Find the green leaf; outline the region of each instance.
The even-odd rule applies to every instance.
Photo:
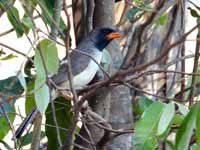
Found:
[[[175,114],[175,108],[174,103],[170,103],[166,105],[162,114],[160,118],[160,120],[158,124],[157,133],[158,136],[162,135],[168,128]]]
[[[126,12],[126,16],[129,20],[133,20],[131,19],[140,11],[142,10],[138,8],[132,8],[130,9]]]
[[[67,100],[61,97],[59,98],[57,98],[54,103],[55,105],[55,109],[56,117],[58,124],[58,125],[60,128],[60,135],[62,142],[63,144],[67,135],[67,130],[69,128],[71,124],[72,114],[71,109],[71,105],[70,101],[65,101]],[[47,150],[54,150],[59,149],[59,145],[57,142],[57,135],[56,128],[48,125],[54,125],[53,115],[52,112],[52,108],[50,104],[49,105],[45,114],[46,115],[45,132],[47,136],[48,140]],[[65,129],[67,129],[66,130],[62,130]]]
[[[190,7],[187,8],[189,9],[192,16],[196,18],[200,18],[200,16],[195,9],[193,9]]]
[[[199,108],[197,114],[196,118],[197,116],[196,121],[196,134],[195,132],[196,136],[196,140],[197,138],[196,142],[199,148],[200,146],[200,109]]]
[[[26,145],[31,144],[33,135],[33,132],[31,132],[27,134],[21,137],[20,136],[20,140],[19,138],[21,146],[25,146]],[[42,131],[41,134],[41,139],[45,138],[45,132]]]
[[[0,10],[2,13],[2,15],[5,11],[6,13],[6,9],[7,10],[9,6],[13,6],[15,1],[13,0],[0,0]]]
[[[157,20],[155,22],[157,26],[161,26],[165,24],[167,20],[168,14],[166,13],[162,13],[164,14],[161,14]]]
[[[148,139],[144,145],[144,149],[147,150],[155,150],[157,146],[158,145],[157,140],[155,137],[152,137]]]
[[[46,63],[48,73],[52,74],[56,74],[58,70],[59,66],[59,62],[57,48],[55,42],[52,41],[47,39],[42,40],[39,44],[40,50],[41,50],[45,60],[45,65]]]
[[[59,61],[58,57],[57,48],[54,42],[51,41],[47,39],[45,39],[41,41],[40,40],[39,47],[36,51],[34,62],[36,69],[37,76],[39,76],[39,78],[45,78],[45,72],[44,65],[46,66],[47,72],[50,74],[56,74],[58,70],[59,66]],[[45,64],[43,64],[42,57],[44,59],[44,62]],[[41,56],[42,53],[42,56]]]
[[[162,103],[158,102],[154,102],[147,108],[143,114],[141,119],[136,123],[135,129],[135,133],[134,138],[136,139],[135,144],[139,148],[135,150],[140,150],[142,146],[142,150],[143,149],[146,147],[153,147],[157,145],[157,142],[153,142],[154,144],[150,146],[149,144],[152,144],[152,138],[153,140],[156,134],[156,128],[162,114],[164,106]]]
[[[29,16],[33,16],[33,12],[36,6],[37,5],[36,0],[21,0],[18,2],[20,2],[24,9],[25,13],[25,15]]]
[[[27,93],[28,95],[26,97],[25,106],[25,110],[26,114],[28,114],[32,111],[35,106],[36,108],[34,93],[33,94],[34,88],[34,80],[33,80],[27,84]]]
[[[141,111],[144,112],[149,106],[149,105],[153,103],[153,101],[147,97],[145,96],[141,96],[139,100],[139,106]]]
[[[50,100],[50,94],[49,87],[48,87],[43,79],[41,80],[38,78],[36,78],[35,85],[35,98],[36,104],[41,113],[44,113],[46,110]]]
[[[186,116],[189,111],[187,107],[184,105],[180,103],[175,103],[179,106],[178,107],[179,112],[185,116]]]
[[[197,115],[197,114],[199,111],[200,107],[200,103],[199,102],[195,104],[194,104],[191,109],[190,111],[185,118],[182,123],[180,127],[177,132],[176,137],[176,142],[175,146],[176,150],[188,150],[189,146],[190,139],[193,133],[193,129],[194,131]]]
[[[123,58],[122,57],[118,57],[118,59],[114,60],[113,66],[115,69],[119,69],[121,66],[123,62]]]
[[[6,78],[8,79],[0,80],[0,91],[1,103],[3,103],[4,110],[7,112],[10,112],[14,106],[16,99],[17,98],[22,94],[24,90],[23,89],[23,88],[20,83],[17,77],[15,76],[11,76],[13,77]],[[0,113],[2,113],[2,111],[0,108]]]
[[[169,140],[166,140],[166,142],[167,146],[171,149],[169,150],[175,150],[175,147],[173,142]]]
[[[148,138],[144,144],[140,143],[140,140],[136,139],[138,138],[133,137],[133,143],[135,146],[134,145],[134,150],[155,150],[155,149],[157,146],[157,139],[154,137],[152,137]]]
[[[190,150],[200,150],[199,144],[198,146],[196,143],[194,144],[190,147]]]
[[[57,73],[59,65],[57,50],[55,43],[47,39],[45,39],[41,41],[40,42],[38,45],[38,49],[36,49],[36,55],[35,53],[34,63],[36,70],[37,78],[36,76],[35,87],[35,98],[36,104],[39,109],[42,113],[44,113],[48,105],[50,98],[49,88],[46,84],[46,77],[45,66],[49,74],[53,74]]]
[[[33,23],[30,17],[23,17],[22,20],[21,20],[23,25],[30,29],[33,29],[34,27]]]
[[[10,54],[2,58],[0,58],[0,60],[9,60],[17,57],[17,56],[13,54]]]
[[[109,66],[111,61],[111,57],[107,49],[104,49],[102,55],[102,61],[101,59],[102,67],[103,67],[105,71],[109,70]]]
[[[34,63],[34,67],[35,65],[37,77],[41,78],[42,80],[42,77],[45,81],[46,76],[43,62],[41,58],[39,49],[36,49],[35,52]]]
[[[181,124],[184,119],[184,116],[179,114],[175,114],[172,121],[172,124],[179,125]]]
[[[133,103],[133,111],[137,116],[137,114],[141,114],[145,111],[146,107],[147,109],[149,105],[153,103],[154,102],[147,97],[145,96],[140,96],[140,97],[137,103]]]
[[[42,12],[41,16],[45,24],[48,24],[50,27],[52,24],[52,19],[54,7],[55,0],[36,0],[39,5],[41,8]],[[66,26],[62,18],[61,17],[59,26],[61,31],[62,31],[66,30]]]
[[[10,6],[7,12],[7,15],[8,19],[12,25],[16,32],[18,38],[22,36],[23,34],[23,30],[20,20],[18,11],[14,6]]]
[[[18,76],[18,80],[19,78],[20,83],[26,92],[27,89],[26,82],[24,75],[20,72]]]
[[[10,127],[8,122],[5,116],[1,115],[0,116],[0,130],[1,128],[0,137],[1,141],[7,134],[10,130]],[[15,114],[15,109],[13,106],[10,111],[11,112],[13,113],[11,114],[7,114],[9,119],[11,122],[12,124],[14,120],[16,115]],[[4,105],[3,106],[4,108]]]

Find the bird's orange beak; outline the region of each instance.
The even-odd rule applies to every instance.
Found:
[[[106,37],[108,40],[112,40],[113,39],[122,37],[121,33],[117,32],[113,32],[108,34],[107,33]]]

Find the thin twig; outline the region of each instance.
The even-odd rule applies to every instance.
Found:
[[[63,0],[55,0],[54,5],[54,10],[53,14],[52,23],[50,35],[51,39],[56,40],[57,38],[58,33],[60,29],[59,26],[60,22],[61,12],[63,5]],[[62,147],[62,141],[60,136],[60,132],[58,126],[58,124],[56,116],[54,101],[53,100],[51,95],[50,97],[51,105],[52,109],[53,119],[56,127],[56,131],[58,143],[60,148]],[[49,92],[51,93],[51,89]]]
[[[194,73],[196,73],[198,68],[199,56],[200,45],[200,41],[196,41],[195,55],[194,59],[193,72]],[[195,91],[194,93],[196,86],[195,88],[196,76],[192,76],[191,86],[192,88],[190,89],[190,93],[188,98],[189,102],[189,106],[191,106],[193,103],[194,95]],[[200,38],[200,32],[198,29],[198,33],[196,38]],[[196,22],[199,23],[199,21]]]
[[[33,135],[32,139],[31,150],[38,150],[38,149],[40,146],[40,140],[41,136],[40,138],[41,132],[42,118],[41,114],[38,113],[36,117],[37,119],[34,120],[34,124]]]
[[[12,28],[8,30],[1,33],[0,32],[0,37],[8,34],[14,31],[14,28]]]
[[[56,40],[58,33],[60,22],[61,15],[61,11],[63,7],[63,0],[55,0],[54,2],[53,15],[52,20],[53,20],[52,22],[50,36],[53,40]]]
[[[58,25],[57,27],[57,23],[55,21],[45,8],[45,7],[42,3],[41,1],[37,0],[38,3],[42,10],[45,11],[47,15],[50,19],[57,29],[59,34],[61,35],[64,40],[65,36],[59,27]]]
[[[62,148],[64,150],[70,150],[71,144],[72,146],[73,137],[76,127],[77,122],[78,122],[79,113],[80,107],[79,109],[77,104],[78,100],[78,97],[76,92],[73,86],[73,77],[71,67],[70,56],[68,46],[67,40],[68,33],[66,33],[67,35],[64,37],[66,38],[65,42],[66,54],[68,61],[66,68],[67,66],[67,74],[69,81],[70,89],[72,93],[73,97],[73,104],[74,102],[73,109],[74,113],[72,117],[72,122],[70,127],[68,131],[67,138],[66,136],[65,142]]]
[[[4,106],[3,108],[2,104],[0,104],[0,109],[1,107],[2,112],[6,119],[10,128],[13,135],[14,138],[15,136],[15,131],[13,125],[6,112],[5,111]],[[14,141],[15,148],[17,148],[17,143],[15,138],[13,139]],[[0,101],[4,101],[1,99],[0,97]]]
[[[32,62],[33,62],[31,58],[30,58],[25,54],[21,52],[18,50],[16,50],[16,49],[9,46],[0,42],[0,45],[14,52],[23,56]]]
[[[83,122],[83,126],[85,130],[88,135],[90,140],[90,144],[92,148],[92,150],[96,150],[94,143],[94,141],[90,131],[87,126],[85,122]]]

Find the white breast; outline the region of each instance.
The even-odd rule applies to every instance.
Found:
[[[96,63],[100,64],[102,55],[102,52],[98,51],[99,52],[95,52],[95,54],[92,54],[93,59],[94,59],[97,61],[96,62],[92,60],[92,58],[89,64],[85,70],[78,75],[74,76],[73,79],[73,85],[75,89],[80,89],[86,86],[94,77],[96,73],[99,68],[99,67]],[[69,82],[68,82],[63,86],[68,87],[69,87]]]

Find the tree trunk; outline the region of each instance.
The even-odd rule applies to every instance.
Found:
[[[131,128],[133,120],[130,93],[129,89],[123,86],[112,88],[102,88],[92,100],[88,100],[91,106],[93,111],[100,115],[106,120],[111,123],[112,129],[120,129],[126,127]],[[95,4],[93,22],[93,28],[100,27],[115,27],[114,6],[114,0],[94,0]],[[129,150],[131,149],[131,139],[132,135],[126,135],[122,135],[116,138],[111,142],[107,145],[107,149],[105,146],[101,147],[101,149],[106,149],[114,150],[118,149]],[[111,75],[119,69],[119,64],[117,68],[115,64],[119,63],[119,60],[122,60],[122,55],[120,51],[120,47],[117,41],[115,39],[108,47],[111,57],[112,62],[111,62],[109,71]],[[97,127],[93,125],[86,124],[87,128],[89,129],[90,133],[94,140],[94,144],[98,143],[104,134],[104,130]],[[76,141],[76,143],[85,147],[92,149],[92,147],[88,144],[79,138]],[[88,134],[85,128],[81,127],[80,135],[89,140]]]

